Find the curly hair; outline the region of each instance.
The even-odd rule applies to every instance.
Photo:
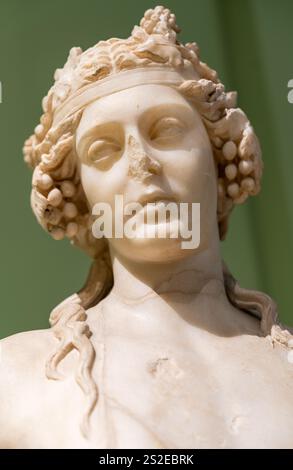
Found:
[[[38,221],[57,241],[67,236],[71,243],[83,249],[94,259],[90,274],[84,288],[64,301],[53,310],[50,316],[52,331],[59,340],[59,345],[48,361],[46,369],[47,378],[60,379],[57,367],[61,360],[74,348],[81,354],[75,378],[88,399],[88,404],[81,430],[86,437],[89,431],[89,418],[98,399],[98,388],[92,377],[91,373],[95,357],[95,351],[90,339],[91,333],[87,323],[86,309],[96,304],[108,294],[113,284],[113,276],[106,239],[96,240],[91,233],[92,219],[80,179],[75,148],[75,133],[81,118],[84,108],[75,110],[72,105],[69,113],[64,115],[58,120],[56,116],[78,92],[107,77],[128,70],[153,66],[188,72],[188,77],[174,87],[196,107],[203,121],[211,143],[218,176],[218,204],[217,215],[220,239],[224,239],[228,226],[228,218],[234,206],[243,203],[249,195],[256,195],[260,189],[260,181],[263,167],[259,143],[252,127],[243,111],[236,106],[236,92],[226,92],[216,73],[199,59],[199,47],[194,43],[181,44],[177,40],[178,28],[174,14],[164,7],[157,7],[146,12],[138,27],[133,28],[131,37],[125,40],[117,39],[102,41],[84,52],[79,48],[73,48],[63,69],[55,71],[55,83],[43,101],[43,113],[33,135],[24,144],[24,159],[33,170],[31,204]],[[241,288],[223,264],[224,281],[227,296],[233,305],[259,318],[262,335],[271,335],[274,340],[288,345],[290,333],[279,325],[276,306],[270,297],[262,293]]]

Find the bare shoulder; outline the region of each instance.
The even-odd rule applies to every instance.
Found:
[[[22,371],[27,374],[31,365],[35,365],[46,359],[46,357],[53,349],[57,341],[54,337],[50,329],[45,329],[43,330],[37,330],[22,332],[5,338],[0,341],[0,368],[1,372],[0,377],[0,382],[3,376],[18,374]]]
[[[54,351],[57,341],[54,337],[50,329],[38,330],[23,332],[5,338],[0,341],[0,404],[7,400],[7,395],[16,397],[19,392],[19,386],[24,391],[29,383],[35,384],[35,381],[42,380],[45,375],[45,366],[50,354]]]
[[[0,341],[0,399],[3,389],[7,391],[7,387],[11,388],[18,383],[24,383],[33,378],[36,370],[44,370],[46,361],[56,346],[57,341],[49,328],[42,330],[37,330],[22,332],[5,338]]]
[[[245,335],[238,338],[239,342],[239,348],[243,351],[245,351],[245,362],[251,364],[250,368],[256,368],[265,376],[270,377],[280,383],[293,389],[293,349],[290,345],[290,339],[291,335],[288,333],[289,337],[285,341],[287,330],[283,331],[278,335],[276,334],[273,327],[271,334],[266,336],[250,335]]]
[[[21,421],[21,412],[17,409],[20,404],[23,410],[28,409],[30,400],[35,401],[35,394],[39,392],[39,384],[45,380],[45,365],[50,353],[56,344],[56,340],[49,329],[23,332],[5,338],[0,341],[0,448],[9,448],[12,441],[13,428],[16,432],[17,414],[19,415],[19,421]]]

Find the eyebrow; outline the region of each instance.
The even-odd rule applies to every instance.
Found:
[[[178,118],[178,115],[183,113],[192,115],[192,110],[188,104],[182,103],[170,102],[168,103],[163,103],[152,106],[143,111],[142,115],[139,116],[138,123],[140,125],[142,120],[146,126],[147,125],[148,115],[152,115],[156,111],[160,111],[161,115],[155,116],[153,121],[157,121],[157,120],[167,116],[167,111],[172,115],[176,114]],[[94,125],[87,130],[81,137],[76,147],[78,149],[82,148],[84,140],[90,137],[92,133],[95,133],[99,131],[101,127],[107,127],[110,125],[121,125],[120,121],[112,121],[109,116],[109,121],[103,121]],[[105,137],[107,134],[105,131]]]
[[[139,119],[146,117],[144,116],[155,111],[162,111],[162,113],[169,111],[173,114],[175,109],[175,114],[177,110],[178,113],[192,113],[192,109],[189,107],[191,106],[186,103],[180,103],[172,102],[168,103],[164,103],[157,105],[155,105],[145,110],[142,114]]]

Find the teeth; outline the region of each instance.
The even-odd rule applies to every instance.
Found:
[[[155,206],[155,208],[159,206],[166,205],[171,202],[170,200],[166,200],[160,199],[162,200],[159,200],[148,202],[144,205],[146,206],[150,206],[150,203],[154,208]]]
[[[131,215],[126,218],[127,220],[130,218],[134,217],[139,213],[146,212],[144,211],[149,212],[147,211],[158,213],[160,209],[161,208],[168,205],[170,203],[175,203],[175,201],[174,200],[166,199],[157,199],[152,201],[150,200],[141,204],[142,206],[140,210],[135,214]],[[169,216],[167,213],[167,220],[169,220]]]
[[[156,203],[162,201],[169,200],[171,199],[167,197],[166,198],[164,194],[160,194],[156,196],[154,196],[152,197],[151,195],[147,196],[143,199],[142,200],[141,204],[144,205],[151,203]]]
[[[167,204],[171,202],[173,202],[167,199],[157,199],[155,200],[146,202],[145,205],[150,204],[156,204],[154,205],[163,204]]]

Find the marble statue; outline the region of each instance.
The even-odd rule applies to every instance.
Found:
[[[33,170],[31,205],[38,221],[56,241],[67,237],[72,244],[83,249],[94,260],[85,286],[60,304],[50,313],[50,329],[19,333],[1,341],[0,383],[0,443],[2,448],[286,448],[293,447],[293,335],[279,321],[275,303],[267,294],[240,287],[220,257],[220,240],[224,239],[232,209],[259,192],[262,169],[261,149],[253,129],[245,114],[236,104],[236,92],[226,92],[215,71],[200,60],[197,43],[179,43],[175,16],[166,8],[159,6],[147,11],[128,39],[111,38],[83,51],[79,47],[72,48],[64,68],[55,70],[54,84],[43,101],[43,113],[33,134],[24,144],[24,160]],[[103,202],[113,207],[116,194],[122,195],[125,202],[192,203],[200,203],[200,244],[194,249],[182,249],[180,238],[94,237],[92,227],[95,217],[91,211],[97,202]]]

